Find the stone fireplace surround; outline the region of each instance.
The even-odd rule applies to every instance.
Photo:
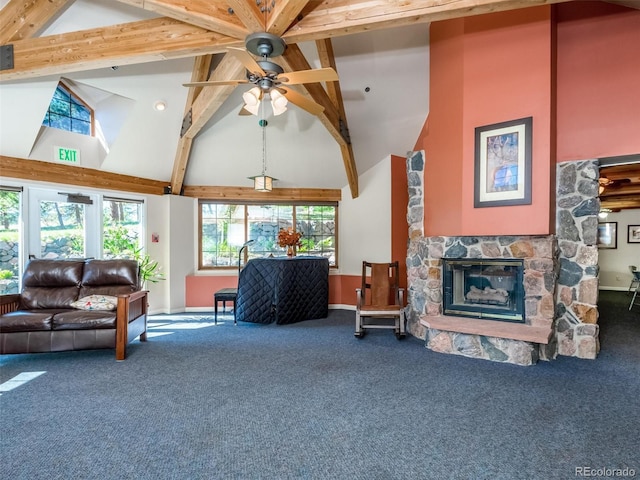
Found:
[[[533,365],[540,359],[552,361],[558,354],[594,359],[599,348],[597,317],[597,215],[599,208],[597,193],[598,170],[597,161],[569,162],[557,166],[557,235],[533,236],[463,236],[459,237],[423,236],[423,194],[424,152],[409,152],[407,159],[409,198],[407,217],[409,225],[409,242],[407,255],[408,297],[407,315],[409,332],[426,341],[426,347],[434,351],[521,365]],[[524,260],[525,324],[444,316],[442,312],[442,257],[453,258],[519,258]]]

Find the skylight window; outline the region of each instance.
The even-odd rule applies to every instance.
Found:
[[[59,83],[55,91],[47,112],[43,121],[43,125],[89,136],[93,135],[93,124],[94,114],[92,109],[76,95],[62,83]]]

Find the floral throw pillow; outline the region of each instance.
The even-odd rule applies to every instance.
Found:
[[[117,297],[105,295],[90,295],[75,301],[70,305],[74,308],[84,310],[115,310],[117,305]]]

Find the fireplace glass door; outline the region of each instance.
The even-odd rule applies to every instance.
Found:
[[[443,280],[444,314],[490,320],[496,320],[525,323],[524,312],[523,259],[443,259]]]

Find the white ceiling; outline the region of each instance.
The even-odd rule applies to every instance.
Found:
[[[396,29],[380,30],[332,39],[333,46],[358,173],[362,173],[391,154],[404,156],[414,146],[429,111],[428,96],[429,66],[428,25],[421,24]],[[188,89],[181,84],[190,81],[193,59],[179,59],[69,74],[68,79],[133,100],[131,108],[101,167],[108,171],[166,181],[170,181]],[[267,137],[267,173],[279,179],[275,186],[309,188],[341,188],[348,185],[339,146],[316,118],[293,105],[281,116],[268,118]],[[262,167],[262,134],[257,117],[237,115],[242,104],[241,93],[246,89],[241,86],[229,98],[195,140],[185,180],[185,185],[251,186],[248,176],[259,174]],[[40,125],[58,78],[46,77],[35,80],[0,83],[0,151],[3,155],[27,158],[37,138]],[[76,0],[41,36],[67,32],[151,18],[155,15],[137,8],[106,0]],[[302,44],[301,48],[314,68],[318,66],[314,44]],[[168,108],[161,113],[152,107],[157,100],[165,100]],[[0,0],[2,7],[8,1]]]

